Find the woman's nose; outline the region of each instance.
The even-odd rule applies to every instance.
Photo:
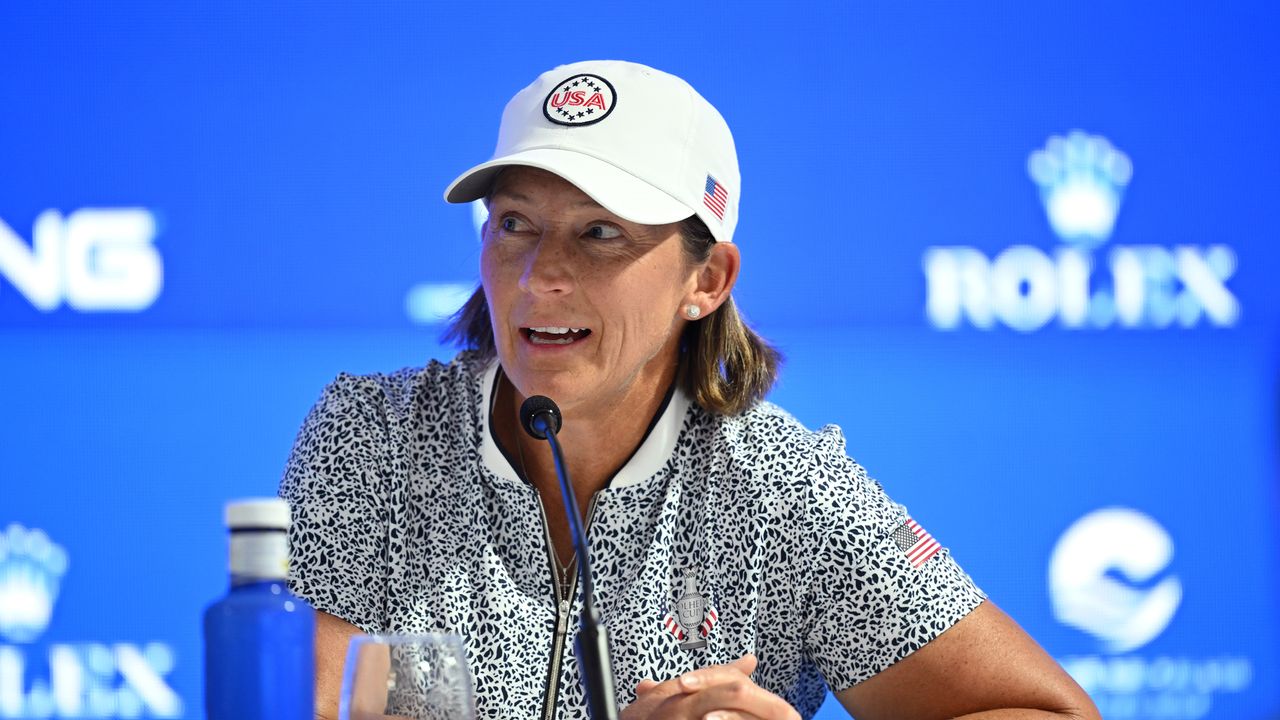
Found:
[[[525,260],[525,267],[520,279],[520,289],[536,294],[561,293],[571,290],[573,280],[572,265],[572,253],[570,242],[546,232],[530,249]]]

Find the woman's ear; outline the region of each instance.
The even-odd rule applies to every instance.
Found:
[[[695,288],[686,301],[687,305],[695,305],[698,309],[698,315],[705,316],[718,308],[729,296],[738,276],[740,265],[740,255],[737,247],[731,243],[716,242],[713,246],[708,260],[698,271]]]

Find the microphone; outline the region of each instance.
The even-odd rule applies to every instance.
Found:
[[[525,400],[520,409],[520,415],[523,427],[533,437],[540,440],[547,439],[547,427],[553,435],[558,433],[562,426],[562,418],[558,406],[551,399],[544,396],[536,395]],[[535,418],[538,422],[535,426]]]
[[[590,717],[594,720],[617,720],[618,714],[607,629],[602,622],[595,601],[587,539],[582,525],[575,494],[568,476],[557,435],[562,425],[562,417],[558,407],[552,400],[544,396],[532,396],[525,400],[520,409],[521,425],[532,437],[550,442],[555,467],[576,553],[583,601],[579,633],[575,639],[575,645],[580,662],[585,693]]]

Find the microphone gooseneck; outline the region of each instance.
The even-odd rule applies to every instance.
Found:
[[[607,628],[603,624],[596,606],[588,545],[576,499],[557,435],[562,426],[562,416],[555,402],[544,396],[531,396],[523,402],[520,411],[521,426],[534,438],[547,440],[551,447],[556,472],[577,558],[582,599],[582,609],[579,632],[575,639],[589,713],[592,720],[617,720],[618,714]]]

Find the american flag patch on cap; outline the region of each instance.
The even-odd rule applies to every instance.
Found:
[[[704,205],[706,205],[718,219],[723,220],[728,200],[728,190],[712,176],[708,173],[705,185],[703,199]]]
[[[922,527],[911,518],[907,518],[906,522],[897,528],[892,534],[894,542],[905,555],[912,566],[918,568],[936,554],[941,548],[939,542]]]

